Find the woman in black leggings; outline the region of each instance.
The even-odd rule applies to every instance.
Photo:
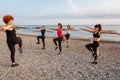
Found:
[[[13,26],[13,22],[14,18],[10,15],[7,15],[3,17],[3,20],[6,25],[7,26],[2,27],[2,31],[3,29],[6,33],[7,39],[7,44],[10,50],[11,54],[12,67],[14,67],[20,65],[16,63],[15,60],[15,45],[18,44],[19,46],[18,52],[19,51],[21,54],[22,52],[22,42],[21,38],[16,36],[16,32]]]
[[[53,31],[49,31],[45,29],[45,26],[42,26],[41,30],[37,30],[36,32],[41,32],[41,36],[37,36],[37,43],[35,44],[40,44],[40,40],[38,39],[42,39],[43,47],[42,49],[45,49],[45,32],[51,32]]]
[[[97,56],[98,58],[97,51],[98,46],[99,48],[99,43],[101,39],[100,38],[101,34],[116,34],[120,35],[120,33],[117,32],[112,30],[102,30],[102,28],[100,24],[97,24],[97,26],[96,24],[94,28],[86,27],[90,29],[81,28],[81,30],[87,31],[88,32],[93,33],[93,43],[89,44],[86,45],[86,48],[93,53],[94,61],[93,60],[92,64],[97,64]]]
[[[61,46],[63,38],[62,28],[62,24],[60,23],[58,23],[58,29],[53,29],[53,28],[51,29],[57,31],[57,33],[58,37],[54,38],[53,41],[56,47],[55,46],[55,51],[58,47],[59,45],[59,50],[61,51],[57,54],[61,54],[62,52],[62,47]],[[58,45],[57,43],[58,40]]]

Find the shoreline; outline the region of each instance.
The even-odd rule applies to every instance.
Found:
[[[113,43],[120,43],[120,41],[116,41],[108,40],[101,40],[100,42]],[[86,41],[90,41],[90,39],[86,39],[78,38],[71,38],[69,39],[73,40]],[[17,35],[29,36],[36,37],[36,35],[23,34],[18,34],[17,32]],[[53,38],[55,37],[46,36],[46,38]]]

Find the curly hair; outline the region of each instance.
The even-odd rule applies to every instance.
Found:
[[[10,23],[10,20],[14,20],[14,17],[10,15],[6,15],[3,17],[3,21],[6,25],[9,21]]]

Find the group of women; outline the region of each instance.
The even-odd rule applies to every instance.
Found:
[[[3,22],[7,25],[1,28],[0,29],[0,30],[4,30],[6,32],[7,40],[7,44],[10,50],[11,54],[12,67],[18,66],[19,64],[15,62],[15,45],[18,44],[19,46],[18,52],[19,51],[21,53],[23,53],[22,46],[22,40],[21,38],[16,36],[15,26],[14,28],[13,23],[14,17],[10,15],[5,15],[3,18]],[[117,32],[112,30],[103,30],[100,24],[96,24],[94,28],[88,27],[79,29],[82,30],[86,31],[92,33],[93,33],[93,40],[92,38],[93,42],[91,44],[87,44],[86,47],[89,50],[93,53],[94,62],[93,60],[92,64],[97,64],[97,56],[98,58],[97,51],[98,46],[99,48],[99,43],[101,39],[100,38],[101,34],[116,34],[120,35],[120,33]],[[62,52],[62,47],[61,45],[63,40],[65,39],[67,43],[67,47],[71,46],[70,45],[69,39],[70,37],[70,32],[73,31],[78,31],[70,27],[70,25],[67,26],[67,29],[64,29],[62,28],[62,24],[60,23],[58,23],[58,29],[51,28],[51,30],[53,30],[57,31],[57,35],[58,35],[57,37],[53,39],[53,41],[55,45],[55,49],[56,51],[59,47],[59,51],[61,51],[57,54],[61,54]],[[45,29],[45,26],[42,26],[41,30],[37,30],[36,32],[41,32],[41,36],[37,36],[37,44],[41,44],[40,43],[39,39],[42,39],[43,47],[42,49],[45,49],[45,32],[51,32],[53,31],[49,31]],[[63,34],[63,31],[65,30],[68,32],[65,34]]]

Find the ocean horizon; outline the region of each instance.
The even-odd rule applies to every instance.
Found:
[[[71,27],[79,31],[71,31],[71,38],[84,39],[91,39],[93,37],[91,33],[80,30],[78,29],[81,28],[85,28],[83,27],[88,26],[94,28],[94,25],[71,25]],[[27,29],[23,29],[17,30],[17,33],[20,34],[32,35],[37,36],[42,34],[39,32],[34,32],[36,29],[36,27],[40,27],[43,25],[17,25],[25,28]],[[115,34],[105,34],[101,35],[101,37],[102,40],[113,41],[120,41],[120,36]],[[102,29],[109,30],[114,30],[118,32],[120,32],[120,25],[102,25]],[[48,37],[57,37],[57,32],[55,31],[52,32],[54,33],[46,32],[45,36],[46,35]],[[57,28],[57,25],[44,25],[46,29],[47,30],[51,30],[48,28]],[[66,28],[67,25],[63,25],[63,28]],[[66,31],[63,31],[63,34],[66,34]]]

